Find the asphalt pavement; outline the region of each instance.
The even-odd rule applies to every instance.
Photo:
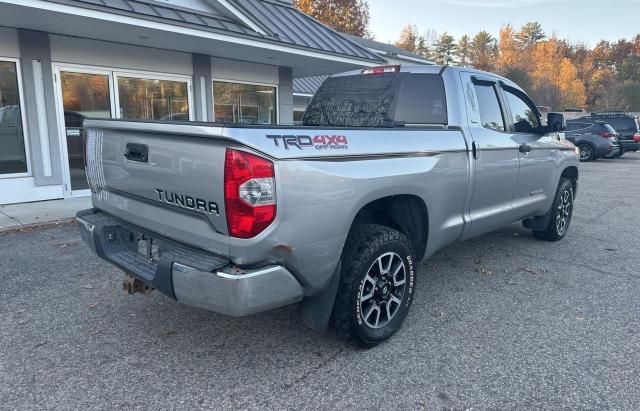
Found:
[[[0,409],[238,409],[298,409],[537,408],[640,409],[640,197],[640,154],[631,153],[620,159],[583,164],[574,218],[567,237],[560,243],[539,242],[518,223],[480,238],[450,246],[426,261],[419,269],[416,298],[404,327],[392,340],[372,350],[355,350],[331,334],[308,331],[298,318],[294,306],[237,320],[181,305],[159,294],[126,296],[121,291],[122,272],[93,256],[82,242],[74,224],[0,234]]]

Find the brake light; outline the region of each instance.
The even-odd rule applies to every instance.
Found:
[[[640,133],[635,133],[633,137],[633,141],[636,142],[640,142]]]
[[[375,67],[364,69],[362,70],[362,74],[380,74],[393,73],[397,73],[401,70],[399,65],[393,65],[391,66],[383,66]]]
[[[614,137],[615,137],[615,134],[610,132],[600,132],[599,135],[600,136],[607,139]]]
[[[254,237],[263,231],[274,221],[276,216],[275,177],[274,166],[271,161],[249,153],[235,150],[227,149],[225,157],[225,172],[224,176],[225,192],[225,208],[229,234],[233,237],[245,239]]]

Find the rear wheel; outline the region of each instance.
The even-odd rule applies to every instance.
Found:
[[[570,224],[573,212],[574,196],[574,183],[569,179],[565,178],[561,178],[553,204],[551,209],[549,223],[546,229],[542,231],[533,231],[534,236],[539,239],[549,241],[560,241],[566,234]]]
[[[342,256],[342,266],[341,279],[332,315],[332,322],[338,333],[357,346],[370,348],[388,339],[396,333],[406,318],[414,296],[415,282],[414,256],[411,244],[403,234],[394,229],[377,225],[365,224],[354,227],[350,234]]]
[[[578,145],[579,151],[579,160],[582,162],[586,162],[594,160],[595,156],[595,151],[591,145],[589,144],[580,144]]]

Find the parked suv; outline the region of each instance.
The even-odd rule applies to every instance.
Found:
[[[613,111],[611,112],[595,112],[591,114],[590,118],[596,121],[601,121],[609,123],[616,131],[620,136],[620,141],[624,152],[631,151],[637,152],[640,148],[640,124],[638,118],[624,112]]]
[[[616,157],[622,155],[617,132],[607,123],[586,118],[567,121],[567,128],[565,132],[566,138],[579,148],[580,162],[592,161],[601,157]]]

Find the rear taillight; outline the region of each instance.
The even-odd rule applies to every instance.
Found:
[[[615,134],[610,132],[600,132],[599,135],[600,136],[604,138],[610,139],[609,138],[615,137]]]
[[[254,237],[263,231],[274,221],[276,214],[275,174],[273,163],[267,159],[242,151],[227,149],[225,159],[225,173],[224,178],[226,215],[229,233],[233,237],[245,239]]]
[[[636,142],[640,142],[640,133],[635,133],[633,137],[633,141]]]
[[[364,69],[362,70],[362,74],[380,74],[393,73],[397,73],[401,70],[399,65],[393,65],[391,66],[383,66],[375,67]]]

